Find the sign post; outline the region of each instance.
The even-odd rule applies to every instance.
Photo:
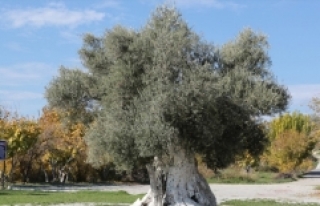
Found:
[[[6,166],[5,162],[6,156],[7,146],[7,142],[3,140],[0,140],[0,160],[4,161],[3,162],[3,171],[1,173],[1,188],[4,189],[4,183]]]

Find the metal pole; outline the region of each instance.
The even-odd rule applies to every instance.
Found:
[[[6,165],[6,161],[4,158],[3,163],[4,168],[3,177],[3,188],[5,188],[5,179]]]
[[[1,176],[2,176],[1,179],[1,189],[4,189],[4,180],[5,166],[5,160],[3,160],[3,170]]]

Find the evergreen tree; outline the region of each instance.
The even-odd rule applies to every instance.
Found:
[[[242,31],[236,39],[218,48],[207,42],[192,31],[176,10],[165,6],[160,6],[153,13],[150,19],[144,27],[135,31],[119,25],[108,31],[100,38],[87,33],[84,39],[84,44],[79,53],[88,72],[61,68],[60,75],[52,80],[46,91],[46,95],[50,106],[66,110],[75,109],[74,118],[82,121],[91,118],[87,123],[92,122],[85,138],[89,148],[89,160],[98,165],[102,156],[107,152],[111,154],[116,162],[127,168],[132,168],[137,162],[146,164],[149,173],[151,189],[143,199],[137,201],[134,205],[177,205],[182,203],[192,205],[216,205],[215,198],[205,180],[198,172],[194,156],[195,152],[201,154],[207,165],[212,168],[222,168],[234,162],[236,155],[247,151],[254,155],[259,154],[263,149],[266,139],[262,130],[258,125],[257,118],[263,115],[270,115],[285,110],[289,99],[287,89],[277,83],[269,69],[271,62],[267,53],[268,43],[266,37],[249,29]]]

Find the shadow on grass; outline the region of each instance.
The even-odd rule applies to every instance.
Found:
[[[12,195],[10,193],[4,192],[0,192],[0,195]]]
[[[46,196],[51,194],[45,192],[41,192],[41,191],[39,192],[28,192],[24,193],[26,192],[21,193],[20,191],[15,191],[5,192],[1,192],[0,190],[0,195],[15,195],[19,194],[17,195],[33,196]]]
[[[50,194],[47,193],[31,193],[26,195],[37,196],[46,196]]]

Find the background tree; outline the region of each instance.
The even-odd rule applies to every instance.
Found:
[[[309,106],[313,111],[313,115],[311,117],[314,123],[315,123],[316,129],[317,130],[313,131],[317,133],[317,136],[320,136],[320,97],[316,97],[312,98],[312,99],[309,105]]]
[[[0,139],[3,140],[6,136],[6,134],[8,122],[9,113],[2,107],[0,107]],[[8,172],[8,166],[7,164],[5,169],[1,163],[0,168],[1,173],[0,176],[2,182],[2,177],[3,179],[7,170]],[[11,165],[10,166],[11,168]]]
[[[218,48],[202,39],[190,29],[177,11],[166,6],[159,6],[145,26],[139,30],[131,30],[119,25],[108,31],[101,38],[89,34],[85,36],[83,48],[79,52],[88,72],[63,68],[58,76],[52,80],[46,91],[46,96],[51,107],[57,107],[65,110],[72,109],[79,109],[81,114],[93,114],[94,123],[92,123],[85,137],[89,150],[88,157],[91,162],[99,165],[99,157],[106,151],[110,152],[116,162],[126,168],[132,168],[137,162],[146,164],[149,173],[151,189],[143,199],[137,201],[134,205],[177,205],[183,203],[191,205],[216,205],[215,198],[205,180],[197,170],[194,154],[198,153],[206,164],[211,168],[222,168],[235,161],[235,156],[246,151],[253,155],[259,154],[263,149],[266,139],[257,121],[258,116],[271,114],[285,110],[289,97],[285,88],[277,83],[268,69],[271,62],[266,50],[268,46],[266,37],[249,29],[242,31],[236,39]]]
[[[252,167],[257,167],[259,166],[261,162],[261,156],[263,159],[263,157],[261,154],[257,153],[255,155],[251,154],[248,150],[245,150],[244,152],[236,157],[236,166],[245,169],[248,173]],[[268,135],[268,131],[267,127],[268,123],[267,121],[263,121],[259,123],[258,122],[258,127],[263,131],[264,135]],[[262,158],[262,162],[263,160]]]
[[[316,116],[320,116],[320,97],[313,97],[309,106],[310,106],[310,107],[314,112]]]
[[[309,105],[309,107],[313,110],[313,114],[311,116],[312,122],[314,123],[313,132],[312,130],[311,135],[315,137],[317,141],[317,143],[315,147],[315,150],[319,150],[320,148],[320,98],[318,97],[313,97]]]
[[[314,146],[316,141],[312,138],[303,133],[299,133],[298,131],[290,129],[292,130],[287,130],[283,132],[274,140],[272,142],[270,146],[270,154],[268,158],[271,165],[279,169],[280,172],[285,173],[295,173],[299,171],[304,171],[313,168],[313,162],[310,156],[311,151]]]
[[[40,162],[41,166],[46,178],[46,181],[48,181],[48,172],[46,172],[51,170],[52,176],[52,181],[57,181],[64,182],[68,180],[69,174],[73,177],[72,180],[77,180],[80,172],[80,165],[84,166],[84,161],[86,158],[86,145],[83,139],[85,131],[85,126],[81,123],[71,123],[67,124],[62,121],[64,114],[60,113],[56,110],[50,110],[44,107],[42,116],[40,117],[39,124],[42,130],[42,132],[36,145],[40,153]]]
[[[7,113],[4,118],[0,119],[0,139],[7,140],[8,144],[8,150],[7,154],[10,161],[10,171],[9,175],[12,182],[13,178],[13,175],[16,168],[19,169],[18,173],[20,173],[24,182],[26,181],[32,168],[32,165],[35,158],[36,153],[33,147],[37,141],[38,138],[41,131],[36,120],[32,120],[22,117],[14,116]]]
[[[312,168],[312,159],[310,155],[312,150],[316,144],[317,140],[315,136],[310,133],[314,130],[314,125],[310,117],[297,112],[294,112],[293,114],[287,113],[273,120],[269,124],[269,132],[268,136],[270,140],[270,147],[267,148],[265,156],[270,165],[278,168],[280,172],[287,173],[297,172],[297,170],[304,170]]]
[[[309,115],[305,115],[301,113],[297,112],[292,112],[294,113],[287,113],[283,115],[282,115],[278,118],[273,119],[269,124],[269,138],[272,140],[276,139],[279,135],[280,134],[287,130],[293,129],[299,133],[303,133],[307,135],[309,135],[313,128],[313,123]]]

